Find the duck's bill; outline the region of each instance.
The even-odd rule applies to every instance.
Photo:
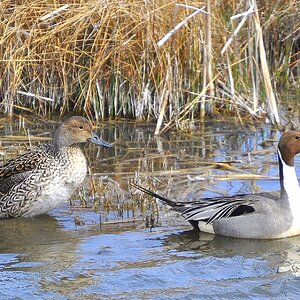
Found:
[[[98,134],[92,133],[92,135],[90,139],[90,142],[95,144],[99,146],[111,148],[112,146],[112,145],[105,141],[101,139],[96,135]]]

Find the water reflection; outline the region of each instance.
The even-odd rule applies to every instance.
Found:
[[[0,221],[0,298],[85,299],[221,299],[244,298],[268,299],[273,297],[293,299],[294,295],[299,292],[300,237],[270,241],[240,240],[209,235],[189,230],[190,226],[178,215],[167,211],[159,204],[159,227],[145,230],[142,208],[146,214],[151,206],[139,199],[134,200],[128,189],[128,181],[136,176],[145,184],[151,184],[162,192],[178,199],[191,199],[218,194],[229,194],[278,189],[278,180],[254,181],[219,181],[213,180],[193,181],[188,178],[202,175],[207,178],[216,174],[231,174],[233,170],[213,168],[204,162],[234,160],[237,173],[251,173],[277,175],[277,168],[275,151],[279,132],[266,125],[262,128],[224,123],[199,123],[199,131],[177,134],[170,132],[157,137],[153,136],[154,126],[121,122],[100,125],[97,133],[108,142],[115,141],[113,149],[101,149],[88,145],[85,149],[90,159],[94,185],[98,189],[94,195],[89,192],[91,177],[87,178],[85,187],[87,200],[93,204],[93,196],[98,196],[99,204],[95,209],[58,209],[47,215],[32,219],[12,219]],[[29,130],[34,134],[49,137],[50,125],[49,130],[41,132],[39,128]],[[24,141],[4,141],[2,147],[18,144],[24,148]],[[121,224],[125,217],[134,219],[135,223]],[[75,225],[74,221],[78,217],[85,225]],[[100,225],[104,220],[109,222],[116,220],[121,222]],[[255,150],[267,150],[258,156]],[[106,206],[111,211],[103,211]],[[5,131],[11,132],[13,126]]]
[[[5,287],[5,291],[0,292],[1,298],[6,298],[18,296],[24,298],[29,297],[37,293],[43,294],[44,290],[42,287],[44,278],[50,275],[55,277],[55,273],[62,273],[68,268],[74,264],[76,260],[76,255],[77,239],[74,233],[64,230],[57,220],[57,219],[48,215],[44,215],[39,217],[30,219],[15,219],[1,220],[0,225],[0,234],[1,238],[0,249],[0,268],[2,280],[1,286]],[[53,295],[53,290],[49,295]]]
[[[1,238],[0,249],[1,252],[9,251],[12,249],[16,249],[16,252],[23,252],[32,251],[32,248],[40,247],[44,247],[47,245],[56,244],[59,240],[63,241],[68,240],[68,236],[63,230],[57,219],[49,215],[44,215],[34,218],[22,218],[2,220],[0,222],[0,234]]]
[[[271,256],[278,259],[277,263],[282,263],[284,259],[295,257],[299,263],[300,261],[300,257],[298,251],[300,247],[300,238],[296,237],[292,238],[275,240],[258,240],[242,239],[230,238],[208,234],[194,230],[189,230],[178,233],[169,235],[164,239],[164,244],[167,248],[178,251],[180,253],[188,249],[197,253],[201,253],[202,256],[230,257],[238,255],[249,258],[252,257],[256,257]]]
[[[100,299],[180,299],[194,299],[201,295],[201,299],[210,299],[216,295],[224,299],[250,295],[254,297],[267,298],[286,293],[290,295],[299,291],[296,269],[300,261],[298,250],[300,245],[299,238],[271,241],[256,241],[232,239],[204,234],[188,230],[179,231],[173,227],[165,227],[152,230],[138,230],[128,227],[126,231],[109,229],[102,231],[90,227],[74,232],[67,230],[54,218],[47,217],[11,223],[13,230],[10,236],[5,229],[6,238],[1,246],[0,263],[2,298],[7,298],[19,295],[23,298],[35,296],[47,299]],[[293,274],[295,279],[291,278],[289,274]]]
[[[68,228],[74,226],[69,224],[70,220],[75,216],[66,216],[65,210],[57,210],[55,217],[47,215],[29,219],[22,218],[18,219],[1,220],[0,225],[0,234],[1,238],[0,249],[0,284],[2,288],[0,292],[0,298],[3,299],[20,297],[25,298],[30,298],[34,295],[45,298],[58,299],[74,293],[78,288],[83,289],[92,286],[95,280],[93,268],[100,257],[111,253],[101,250],[98,246],[101,234],[109,235],[109,233],[124,231],[126,226],[114,225],[103,226],[101,231],[98,225],[82,226],[76,230]],[[96,243],[92,242],[96,236]],[[84,247],[85,243],[87,243],[87,248]],[[109,246],[108,242],[105,246]]]

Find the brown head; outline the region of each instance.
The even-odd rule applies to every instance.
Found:
[[[91,142],[97,145],[105,147],[112,147],[112,145],[102,140],[93,132],[93,128],[89,121],[85,118],[80,116],[74,116],[65,120],[57,129],[54,134],[54,140],[53,144],[55,148],[60,148],[70,146],[74,144],[82,143]]]
[[[279,142],[278,147],[279,150],[282,158],[286,164],[292,167],[294,166],[294,156],[300,153],[300,131],[286,131],[282,136]]]

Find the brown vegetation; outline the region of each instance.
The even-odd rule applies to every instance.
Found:
[[[73,110],[80,111],[96,119],[126,117],[141,119],[160,119],[156,131],[161,132],[162,120],[168,123],[166,129],[173,125],[182,126],[182,121],[193,121],[193,117],[226,112],[239,115],[245,112],[253,116],[261,116],[267,113],[273,121],[277,121],[275,97],[272,88],[299,87],[299,60],[300,36],[299,1],[257,1],[257,11],[255,1],[221,1],[211,0],[204,3],[180,1],[144,1],[64,0],[21,0],[17,1],[1,0],[0,5],[0,90],[1,112],[10,113],[16,110],[26,109],[42,115],[63,114]],[[157,43],[182,21],[182,26],[171,34],[165,43]],[[201,12],[187,20],[188,16],[197,11],[193,7],[204,8]],[[206,12],[209,2],[211,15],[208,19]],[[247,12],[248,13],[233,19],[229,17]]]

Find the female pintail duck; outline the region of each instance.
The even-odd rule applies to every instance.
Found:
[[[265,239],[271,239],[288,237],[300,234],[300,190],[294,166],[294,156],[300,152],[300,131],[290,131],[283,134],[278,145],[278,152],[280,183],[281,188],[279,196],[270,193],[250,194],[245,194],[228,197],[205,198],[194,202],[175,202],[133,183],[132,185],[139,190],[162,201],[170,206],[175,210],[182,213],[183,217],[191,223],[194,227],[199,229],[204,232],[225,236],[240,238]]]
[[[58,127],[54,134],[53,144],[46,144],[37,146],[36,148],[19,156],[15,157],[3,164],[0,170],[0,218],[17,217],[31,217],[43,214],[53,209],[58,207],[63,203],[68,200],[77,187],[83,182],[87,171],[87,161],[79,145],[88,141],[102,147],[111,147],[111,145],[101,139],[92,131],[92,127],[87,119],[79,116],[75,116],[67,119]]]

